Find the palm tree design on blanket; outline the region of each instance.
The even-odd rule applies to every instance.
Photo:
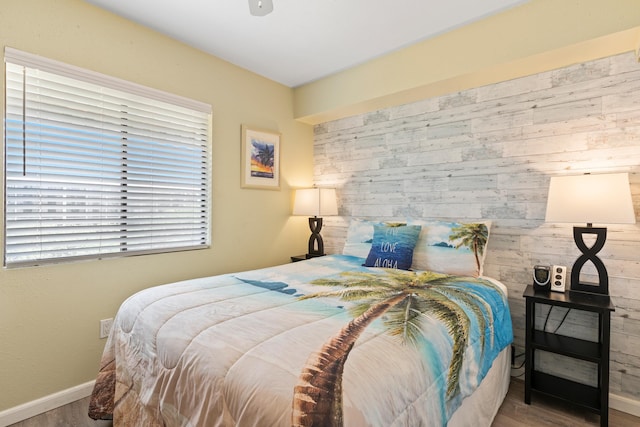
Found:
[[[311,283],[316,285],[341,288],[299,297],[303,299],[332,296],[355,303],[350,312],[354,318],[334,336],[327,341],[317,353],[311,355],[304,366],[294,390],[292,426],[331,426],[338,427],[343,425],[342,406],[342,373],[347,358],[357,339],[367,326],[386,313],[383,324],[390,335],[399,337],[403,343],[417,343],[421,334],[420,329],[422,320],[427,316],[438,319],[444,323],[453,342],[453,355],[449,366],[446,396],[448,400],[458,391],[458,380],[470,331],[470,320],[461,305],[466,306],[476,319],[481,331],[494,326],[491,308],[479,295],[464,286],[464,278],[431,272],[415,272],[382,268],[382,274],[363,272],[346,272],[334,279],[320,279]],[[483,352],[485,344],[482,332],[480,345]],[[491,282],[481,280],[482,284],[495,288]]]

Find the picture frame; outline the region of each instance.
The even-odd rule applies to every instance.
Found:
[[[250,127],[242,124],[241,151],[241,188],[280,190],[280,150],[281,134],[277,132],[261,129],[250,128]]]

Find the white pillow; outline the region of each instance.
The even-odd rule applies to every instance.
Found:
[[[348,227],[346,241],[342,251],[343,255],[349,255],[367,259],[372,244],[374,231],[374,224],[381,222],[377,221],[372,221],[355,218],[352,218]]]

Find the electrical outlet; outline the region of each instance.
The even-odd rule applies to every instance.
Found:
[[[113,322],[113,318],[107,318],[109,319],[104,319],[100,320],[100,339],[107,338],[112,328]]]

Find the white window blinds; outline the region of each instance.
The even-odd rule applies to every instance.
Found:
[[[31,265],[77,258],[95,258],[202,248],[209,246],[210,178],[209,134],[211,113],[210,106],[7,48],[5,52],[6,72],[5,99],[5,266]]]

